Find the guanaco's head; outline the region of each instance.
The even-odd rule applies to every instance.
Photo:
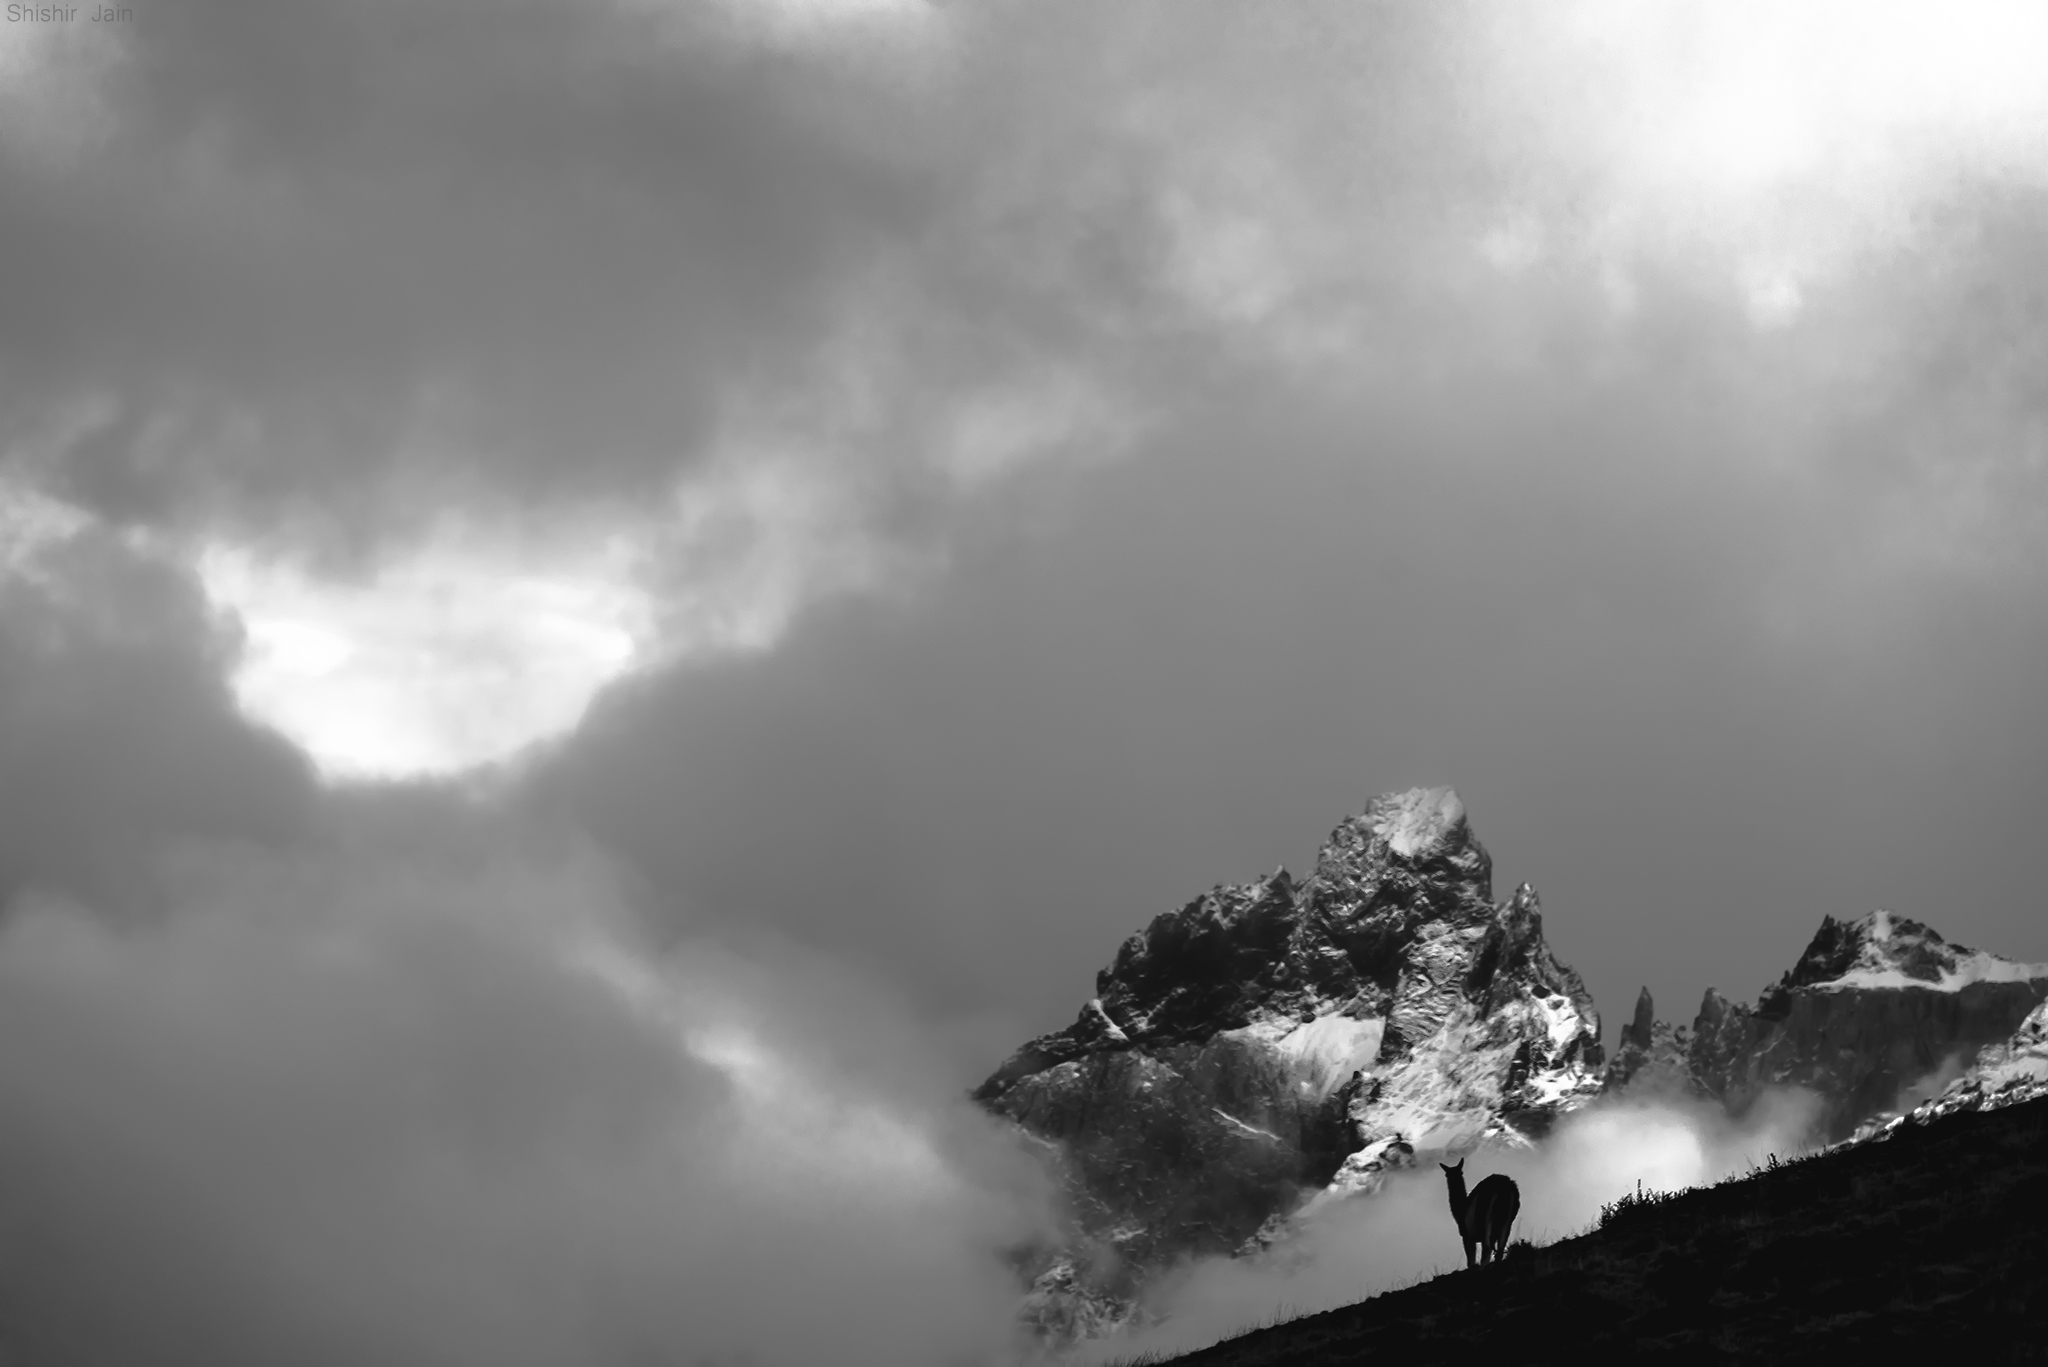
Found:
[[[1461,1173],[1466,1161],[1461,1159],[1456,1165],[1442,1164],[1438,1165],[1447,1173]]]

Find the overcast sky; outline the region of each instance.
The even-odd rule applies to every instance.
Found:
[[[762,1001],[825,980],[921,1041],[946,1089],[973,1081],[1024,1036],[1064,1025],[1123,936],[1217,882],[1310,865],[1324,833],[1380,791],[1451,783],[1495,858],[1497,894],[1534,882],[1554,948],[1585,975],[1613,1031],[1643,983],[1682,1021],[1709,984],[1745,1000],[1792,962],[1820,920],[1888,906],[1973,946],[2048,961],[2038,850],[2048,810],[2048,86],[2048,16],[2034,6],[921,3],[917,0],[322,0],[294,6],[143,0],[126,20],[0,24],[0,883],[23,925],[48,916],[138,937],[78,992],[145,983],[225,1001],[180,925],[361,924],[358,868],[431,867],[432,906],[489,902],[471,866],[543,868],[532,920],[606,904],[650,963],[681,946],[756,966]],[[74,962],[10,926],[15,979]],[[213,972],[271,972],[256,949]]]

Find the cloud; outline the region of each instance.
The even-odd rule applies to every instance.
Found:
[[[523,837],[516,853],[497,822],[426,800],[410,820],[340,812],[320,842],[280,856],[180,853],[156,870],[171,913],[138,929],[57,900],[31,898],[0,931],[0,1072],[11,1115],[0,1147],[17,1184],[0,1223],[0,1258],[10,1270],[9,1336],[44,1351],[179,1363],[564,1361],[951,1362],[1008,1349],[1015,1292],[999,1253],[1041,1230],[1043,1193],[1033,1169],[949,1087],[886,992],[792,950],[764,964],[700,943],[658,961],[642,955],[603,863],[569,841]]]
[[[9,351],[50,400],[110,399],[96,442],[72,461],[72,482],[98,506],[145,514],[219,484],[246,500],[336,499],[341,521],[377,482],[448,479],[478,458],[514,487],[632,493],[685,458],[710,423],[714,387],[774,337],[818,322],[805,297],[871,224],[887,224],[896,187],[888,168],[833,148],[821,129],[802,129],[775,77],[716,24],[687,24],[696,43],[666,40],[650,14],[619,6],[326,6],[266,18],[197,0],[154,10],[111,62],[74,78],[91,83],[119,134],[55,165],[17,159],[8,173],[41,192],[12,244],[42,261],[9,330]],[[142,170],[157,159],[181,166],[176,184]]]
[[[497,709],[504,735],[467,736],[445,707],[406,712],[400,699],[431,696],[400,656],[439,584],[520,574],[585,600],[650,606],[631,663],[765,647],[814,598],[893,587],[938,559],[953,504],[1049,459],[1114,449],[1133,421],[1087,297],[1063,260],[1017,261],[1036,189],[982,143],[1007,115],[979,103],[951,15],[922,5],[565,4],[317,5],[289,16],[250,16],[206,0],[179,0],[120,33],[34,32],[11,51],[7,94],[24,112],[0,147],[0,176],[26,209],[0,230],[0,273],[15,304],[0,327],[1,459],[87,514],[176,535],[182,554],[238,574],[208,576],[218,602],[262,619],[291,597],[293,621],[258,626],[258,646],[318,637],[354,660],[339,674],[246,660],[240,695],[336,771],[438,771],[493,758],[572,723],[588,694],[627,666],[609,656]],[[445,641],[420,662],[451,676],[487,672],[499,651],[519,678],[547,671],[549,648],[507,630],[473,650]],[[308,698],[342,679],[374,712],[375,747],[313,734]],[[577,629],[615,628],[605,612],[582,612]],[[91,130],[50,141],[34,129]]]
[[[1298,1239],[1257,1260],[1210,1259],[1187,1265],[1159,1287],[1148,1313],[1165,1317],[1153,1327],[1091,1346],[1089,1360],[1104,1361],[1143,1352],[1182,1353],[1264,1323],[1350,1304],[1369,1295],[1465,1266],[1462,1248],[1448,1210],[1446,1186],[1429,1154],[1418,1170],[1395,1174],[1378,1194],[1330,1208],[1310,1222]],[[1549,1139],[1531,1151],[1481,1151],[1468,1158],[1468,1184],[1497,1170],[1515,1178],[1522,1201],[1513,1237],[1542,1245],[1578,1234],[1597,1224],[1601,1206],[1637,1189],[1671,1191],[1710,1183],[1803,1148],[1818,1110],[1809,1094],[1787,1091],[1770,1094],[1739,1124],[1708,1104],[1603,1102],[1567,1117]]]
[[[291,596],[296,634],[353,652],[348,697],[378,698],[383,752],[354,765],[393,773],[493,759],[573,723],[589,693],[628,670],[773,647],[821,599],[927,591],[1021,482],[1090,483],[1116,457],[1199,441],[1205,399],[1225,389],[1282,412],[1320,410],[1372,432],[1422,409],[1551,388],[1590,408],[1711,403],[1716,440],[1630,455],[1672,480],[1807,485],[1827,526],[1759,536],[1776,622],[1797,634],[1866,614],[1873,573],[1914,592],[1931,575],[2037,573],[2042,500],[2022,430],[2025,384],[1982,392],[1983,359],[2039,347],[2020,310],[2007,336],[1985,336],[1968,292],[2027,274],[2027,234],[1994,232],[2001,211],[2031,223],[2045,109],[2026,77],[2045,37],[2023,6],[1935,22],[1909,7],[1657,10],[1591,3],[1516,12],[1443,5],[1414,15],[1329,4],[1272,15],[1186,5],[519,3],[318,4],[264,17],[210,0],[176,0],[121,34],[21,30],[8,54],[6,97],[20,106],[0,167],[25,209],[0,230],[7,460],[91,513],[183,535],[182,553],[241,563],[243,588],[216,597],[256,617]],[[437,672],[535,678],[485,737],[437,703],[397,658],[439,584],[515,574],[583,603],[575,630],[616,633],[619,603],[649,617],[629,655],[582,660],[513,632],[430,652]],[[303,701],[336,681],[272,656],[272,681],[240,680],[244,701],[345,771]],[[1598,502],[1609,468],[1545,452],[1556,488]],[[1283,425],[1252,450],[1300,439]]]
[[[163,848],[178,841],[285,843],[303,829],[313,806],[315,784],[303,757],[282,737],[244,723],[220,675],[236,649],[236,626],[214,616],[193,574],[146,543],[66,519],[63,510],[0,483],[0,775],[0,903],[24,887],[37,886],[96,896],[140,890],[141,869]]]
[[[9,93],[36,106],[95,108],[103,134],[61,151],[0,144],[0,171],[30,205],[4,242],[17,303],[0,338],[9,373],[12,436],[71,498],[116,518],[182,523],[339,565],[429,532],[451,504],[503,522],[592,512],[644,533],[647,507],[690,498],[690,476],[714,463],[788,453],[902,480],[955,460],[946,431],[973,411],[1080,384],[1066,286],[1043,281],[1038,316],[988,307],[1024,283],[977,242],[981,150],[948,130],[947,113],[963,101],[947,14],[921,5],[567,3],[318,5],[288,15],[252,16],[208,0],[180,0],[95,43],[67,33],[23,45]]]
[[[2030,956],[2024,813],[2035,812],[2023,688],[2044,647],[2039,574],[2009,559],[1934,569],[1931,526],[1911,511],[1921,460],[1898,436],[1946,430],[1928,411],[1890,425],[1898,395],[1844,403],[1863,442],[1840,434],[1816,391],[1769,374],[1774,357],[1730,352],[1695,370],[1647,351],[1603,378],[1556,369],[1385,385],[1313,401],[1254,379],[1222,380],[1067,497],[1003,499],[967,523],[944,577],[906,601],[847,601],[812,612],[773,650],[645,675],[608,693],[534,779],[655,881],[720,917],[753,919],[889,972],[948,1015],[979,1004],[1018,1016],[984,1061],[1071,1018],[1123,935],[1216,882],[1311,865],[1321,835],[1377,791],[1450,780],[1469,796],[1504,887],[1527,877],[1544,892],[1553,942],[1611,1007],[1648,981],[1667,1011],[1689,1012],[1705,985],[1747,997],[1795,958],[1818,917],[1905,899],[1960,939]],[[1986,881],[1968,897],[1890,830],[1915,829],[1928,817],[1987,855],[1959,875]],[[2024,526],[2022,493],[2002,505],[2007,531]]]
[[[1048,1204],[1041,1176],[966,1102],[957,1052],[906,1011],[890,988],[794,945],[670,938],[661,958],[645,947],[629,904],[659,890],[616,886],[614,864],[495,785],[321,785],[289,743],[239,718],[226,679],[241,645],[238,624],[213,613],[194,574],[139,536],[25,497],[9,499],[0,658],[0,751],[10,803],[0,826],[3,1165],[21,1181],[0,1210],[0,1265],[9,1271],[9,1340],[40,1354],[179,1362],[631,1362],[651,1352],[693,1360],[935,1362],[1008,1348],[1015,1291],[1002,1251],[1043,1232]]]
[[[479,545],[451,535],[381,565],[369,583],[338,582],[216,543],[201,554],[198,571],[209,598],[240,617],[245,641],[230,673],[241,710],[291,735],[325,773],[351,777],[398,777],[459,771],[502,759],[530,743],[572,729],[592,693],[632,666],[655,635],[648,595],[634,586],[618,541],[589,547]]]

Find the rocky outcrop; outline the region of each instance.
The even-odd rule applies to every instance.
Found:
[[[1755,1008],[1730,1002],[1709,988],[1687,1041],[1683,1032],[1654,1021],[1642,1032],[1647,992],[1606,1080],[1612,1088],[1680,1087],[1717,1099],[1738,1115],[1772,1085],[1808,1088],[1821,1099],[1823,1138],[1841,1140],[1869,1118],[1897,1111],[1914,1086],[1944,1071],[1955,1072],[1987,1045],[2004,1042],[2048,993],[2048,965],[2022,964],[1949,942],[1919,922],[1881,910],[1852,923],[1827,917],[1795,966],[1761,994]],[[1683,1078],[1674,1074],[1682,1052]]]
[[[1641,988],[1632,1021],[1621,1030],[1616,1049],[1603,1076],[1603,1090],[1615,1093],[1625,1088],[1639,1095],[1688,1095],[1700,1091],[1691,1074],[1691,1043],[1685,1026],[1676,1027],[1654,1018],[1654,1002],[1647,986]]]
[[[1071,1027],[1026,1043],[974,1093],[983,1105],[1055,1147],[1087,1265],[1129,1280],[1186,1254],[1225,1253],[1269,1243],[1286,1217],[1313,1196],[1324,1202],[1368,1190],[1419,1151],[1463,1151],[1485,1138],[1522,1144],[1601,1089],[1600,1022],[1582,982],[1545,945],[1539,899],[1526,883],[1501,904],[1491,901],[1491,861],[1453,791],[1439,787],[1380,797],[1331,833],[1310,876],[1297,882],[1283,869],[1248,883],[1214,888],[1125,941]],[[1101,1290],[1100,1271],[1075,1281]]]
[[[1028,1324],[1054,1344],[1132,1324],[1145,1278],[1186,1255],[1220,1254],[1286,1261],[1313,1243],[1290,1237],[1325,1209],[1375,1190],[1398,1169],[1487,1142],[1520,1146],[1542,1135],[1557,1117],[1605,1093],[1713,1098],[1740,1115],[1773,1086],[1805,1087],[1821,1098],[1823,1138],[1868,1143],[1915,1119],[2048,1094],[2048,970],[1952,944],[1924,925],[1882,910],[1855,922],[1826,918],[1797,963],[1749,1007],[1708,989],[1690,1027],[1659,1022],[1646,987],[1609,1061],[1590,995],[1544,943],[1540,901],[1526,884],[1494,903],[1491,861],[1449,788],[1381,796],[1333,830],[1306,879],[1282,869],[1246,883],[1219,886],[1155,920],[1120,947],[1071,1026],[1023,1045],[974,1094],[1042,1145],[1068,1197],[1069,1229],[1062,1245],[1019,1254]]]
[[[2006,1095],[2029,1089],[2048,1092],[2048,1000],[2029,1014],[2009,1039],[1982,1049],[1967,1072],[1949,1085],[1946,1095],[1960,1095],[1973,1091],[1986,1095]]]
[[[1993,1110],[2048,1097],[2048,1001],[2042,1002],[2022,1022],[2011,1038],[1982,1048],[1962,1075],[1950,1081],[1940,1094],[1922,1101],[1907,1112],[1882,1114],[1863,1122],[1840,1148],[1887,1139],[1905,1125],[1919,1124],[1964,1111]]]
[[[1132,1323],[1134,1308],[1126,1289],[1118,1286],[1118,1278],[1095,1272],[1087,1258],[1057,1251],[1032,1281],[1018,1312],[1018,1322],[1039,1343],[1059,1345],[1108,1336]]]

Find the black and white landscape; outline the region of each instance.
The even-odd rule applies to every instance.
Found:
[[[1336,1314],[1228,1351],[1266,1362],[1394,1344],[1417,1363],[1571,1312],[1604,1326],[1579,1361],[1651,1343],[1748,1359],[2040,1317],[1997,1213],[2037,1197],[2048,955],[2039,853],[2048,816],[2048,14],[2024,4],[1225,4],[1191,0],[155,0],[0,12],[0,1363],[995,1367],[1177,1353],[1292,1314]],[[1439,1161],[1518,1186],[1511,1256],[1468,1274]],[[1796,1280],[1831,1248],[1904,1288],[1857,1307],[1855,1283]]]
[[[2048,963],[2026,964],[1945,942],[1935,930],[1880,909],[1853,923],[1825,917],[1803,956],[1750,1007],[1708,989],[1690,1033],[1657,1020],[1646,988],[1610,1062],[1600,1045],[1600,1019],[1579,977],[1548,949],[1533,887],[1492,902],[1489,862],[1454,791],[1437,787],[1384,796],[1338,827],[1299,886],[1286,873],[1214,890],[1127,940],[1072,1027],[1025,1044],[975,1094],[1040,1142],[1063,1179],[1070,1224],[1062,1239],[1031,1257],[1026,1319],[1046,1339],[1064,1344],[1152,1326],[1169,1341],[1184,1338],[1188,1321],[1281,1285],[1312,1299],[1339,1269],[1369,1283],[1414,1254],[1379,1246],[1400,1228],[1375,1196],[1423,1156],[1454,1161],[1475,1151],[1531,1188],[1529,1219],[1556,1229],[1584,1225],[1588,1190],[1614,1186],[1583,1170],[1589,1159],[1668,1187],[1724,1176],[1732,1149],[1767,1137],[1788,1152],[1867,1142],[1948,1113],[2048,1101]],[[1402,1184],[1403,1205],[1433,1207],[1438,1184],[1426,1162]]]

